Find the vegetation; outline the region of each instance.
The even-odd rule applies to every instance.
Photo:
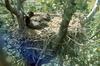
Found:
[[[100,66],[100,18],[100,1],[98,0],[0,0],[0,66],[43,66],[41,65],[46,66]]]

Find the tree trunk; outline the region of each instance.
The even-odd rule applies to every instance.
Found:
[[[24,16],[22,15],[18,16],[17,15],[17,19],[19,27],[19,32],[23,32],[21,33],[25,32],[26,26],[24,19]]]
[[[62,47],[63,45],[62,45],[64,41],[64,40],[66,37],[67,34],[68,34],[68,26],[69,26],[70,21],[74,13],[76,12],[76,8],[75,7],[77,5],[75,4],[75,0],[66,0],[67,2],[64,3],[63,6],[64,8],[63,9],[64,11],[62,16],[62,22],[61,22],[61,25],[59,30],[59,32],[56,39],[56,42],[55,43],[56,43],[56,46],[55,49],[54,49],[57,53],[59,56],[62,55],[62,51],[61,50],[62,50]],[[60,65],[59,66],[63,66],[63,58],[62,58],[63,56],[59,58],[61,61],[60,61]],[[59,48],[60,50],[58,50]],[[58,50],[58,51],[57,50]]]
[[[67,0],[67,2],[68,3],[64,4],[64,9],[63,7],[64,12],[63,12],[61,25],[59,31],[58,36],[57,34],[56,42],[55,42],[57,46],[56,45],[56,49],[61,49],[62,45],[63,42],[66,36],[68,31],[68,27],[71,19],[72,17],[72,16],[76,10],[75,6],[76,4],[75,5],[75,0]]]
[[[24,14],[22,10],[22,3],[26,0],[17,0],[17,5],[13,5],[17,7],[17,8],[12,7],[10,1],[11,0],[5,0],[5,6],[10,12],[16,16],[18,22],[19,28],[19,32],[22,32],[22,34],[25,30],[26,25],[25,27],[24,17]]]

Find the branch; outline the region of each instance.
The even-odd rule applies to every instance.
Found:
[[[23,4],[21,4],[27,0],[17,0],[17,8],[21,13],[21,15],[26,15],[24,11]]]
[[[56,51],[56,50],[61,48],[62,46],[63,41],[64,43],[64,39],[65,39],[68,32],[68,27],[73,14],[76,12],[76,7],[75,9],[76,3],[75,5],[75,0],[65,0],[68,2],[64,4],[67,4],[65,5],[64,6],[64,10],[63,8],[64,11],[62,16],[62,20],[61,25],[59,31],[59,32],[56,38],[56,43],[55,41],[56,45],[54,50]]]
[[[64,38],[65,38],[65,37],[67,33],[69,24],[73,14],[74,14],[76,10],[75,5],[75,0],[68,0],[66,4],[65,6],[64,4],[64,12],[62,16],[63,20],[62,18],[62,22],[59,30],[58,37],[59,38],[57,38],[59,43],[62,43]],[[69,7],[66,7],[67,6]]]
[[[84,18],[84,20],[88,20],[90,18],[95,15],[97,7],[98,7],[99,1],[100,0],[96,0],[96,1],[93,8],[92,7],[92,11]]]
[[[21,2],[22,3],[23,3],[27,0],[20,0]]]
[[[22,6],[21,1],[19,0],[17,0],[17,9],[20,10],[21,10]]]
[[[5,5],[6,7],[9,11],[17,16],[19,15],[19,14],[18,10],[12,7],[9,1],[10,0],[5,0]]]

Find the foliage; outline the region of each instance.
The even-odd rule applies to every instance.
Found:
[[[72,34],[68,33],[71,34],[66,36],[69,37],[64,40],[65,41],[62,45],[64,46],[62,46],[58,49],[56,50],[59,50],[60,54],[59,56],[63,56],[64,57],[60,57],[60,61],[62,58],[62,62],[63,61],[65,66],[67,65],[72,66],[78,65],[81,66],[100,66],[100,18],[99,20],[100,16],[100,12],[97,12],[95,16],[90,20],[86,22],[84,22],[85,25],[84,26],[86,31],[85,34],[84,34],[86,38],[85,41],[80,41],[85,37],[79,37],[79,34],[77,37],[76,34]],[[66,2],[68,1],[66,0],[38,0],[34,3],[30,3],[26,4],[27,2],[24,3],[24,5],[25,9],[23,9],[27,12],[28,11],[41,12],[54,13],[58,13],[63,14],[64,9],[65,5],[67,8]],[[10,38],[7,38],[7,35],[12,34],[9,32],[13,31],[14,32],[17,27],[16,28],[16,24],[18,27],[18,24],[16,22],[16,18],[12,19],[12,15],[3,7],[0,7],[0,15],[3,15],[1,16],[0,16],[1,20],[0,18],[0,34],[8,33],[9,34],[5,35],[5,38],[8,39]],[[75,9],[76,7],[78,14],[79,12],[79,11],[86,15],[91,10],[91,6],[94,4],[89,4],[92,2],[88,0],[88,3],[87,0],[76,0],[75,2],[76,4]],[[18,56],[17,51],[16,53],[16,49],[10,50],[11,49],[5,51],[8,53],[8,60],[10,59],[12,63],[12,66],[24,66],[24,61],[22,61],[22,58]],[[5,45],[6,48],[9,48],[10,43],[15,40],[16,42],[16,39],[12,39],[14,40],[8,40],[8,45]],[[59,58],[57,58],[57,60],[52,61],[54,62],[58,62],[56,63],[58,64],[54,63],[54,66],[59,65],[58,60],[59,62]],[[13,43],[11,43],[15,45],[17,44]],[[74,39],[72,38],[73,36],[74,38]],[[78,37],[78,39],[75,38]],[[65,13],[68,14],[70,13]],[[8,31],[3,31],[6,30]],[[47,66],[49,65],[48,63]],[[65,16],[64,18],[66,18]],[[14,19],[15,21],[13,21]],[[0,36],[1,38],[1,34]]]

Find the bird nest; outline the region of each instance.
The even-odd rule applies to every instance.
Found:
[[[55,41],[55,39],[57,35],[59,32],[60,24],[62,21],[62,17],[60,16],[52,16],[52,19],[48,22],[47,23],[48,26],[44,28],[39,30],[35,29],[31,29],[27,28],[25,36],[26,35],[28,38],[27,42],[28,41],[36,42],[36,44],[34,45],[37,45],[33,47],[36,48],[37,48],[44,52],[46,52],[46,54],[50,54],[45,51],[49,51],[52,56],[52,52],[54,54],[58,52],[64,54],[75,55],[76,57],[75,52],[76,54],[75,49],[77,50],[78,48],[77,44],[78,45],[80,45],[83,41],[84,43],[83,39],[84,35],[83,25],[82,27],[81,20],[79,19],[80,18],[73,15],[72,19],[70,21],[68,29],[68,34],[66,36],[65,41],[64,43],[66,44],[61,44],[61,46],[59,47],[57,47],[56,43],[54,43]],[[41,42],[40,41],[44,43],[39,43],[37,42]],[[33,45],[35,44],[33,43],[32,43]],[[18,36],[17,34],[16,36]],[[19,37],[21,37],[20,35]],[[54,44],[52,44],[53,42]],[[73,53],[75,54],[72,54]]]
[[[58,34],[60,26],[60,24],[62,21],[62,17],[60,16],[50,16],[53,18],[48,22],[47,23],[48,27],[46,27],[40,30],[34,29],[26,29],[28,30],[27,33],[29,37],[34,38],[41,40],[46,40],[51,38],[49,37],[51,37]],[[69,34],[73,34],[82,33],[84,32],[83,25],[82,27],[81,21],[79,17],[73,16],[69,24],[68,30]],[[67,28],[67,27],[66,26],[66,28]]]

